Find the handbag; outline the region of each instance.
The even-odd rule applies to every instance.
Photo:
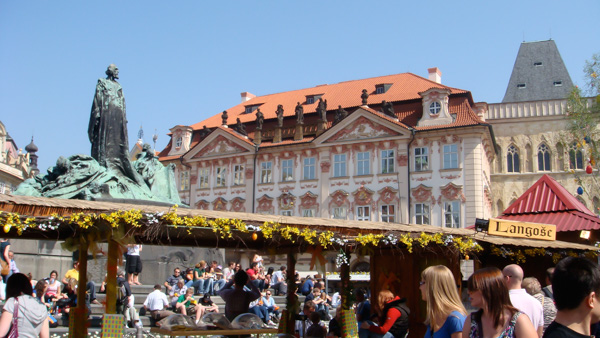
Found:
[[[7,276],[10,272],[10,265],[6,262],[4,260],[0,260],[1,270],[0,269],[0,274],[3,276]]]
[[[19,336],[18,329],[18,313],[19,305],[18,298],[14,298],[14,308],[13,317],[11,325],[11,328],[8,333],[5,337],[8,338],[16,338]]]

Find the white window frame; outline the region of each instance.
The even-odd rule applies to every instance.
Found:
[[[190,189],[189,184],[189,171],[183,171],[181,172],[180,173],[180,190],[188,190]]]
[[[180,136],[179,138],[178,136],[175,142],[175,146],[176,148],[180,148],[182,145],[182,137]]]
[[[370,152],[358,152],[357,155],[357,175],[370,175]]]
[[[215,187],[225,187],[226,185],[227,168],[223,166],[221,167],[216,167],[215,172]]]
[[[394,153],[395,153],[393,149],[389,149],[387,150],[382,150],[381,153],[381,172],[382,174],[393,173],[395,172],[395,162]]]
[[[280,214],[283,216],[293,216],[293,210],[281,210]]]
[[[346,154],[334,154],[333,159],[333,177],[343,177],[347,176],[347,158]]]
[[[316,215],[316,210],[313,208],[309,208],[307,209],[303,209],[302,212],[302,217],[315,217]]]
[[[233,185],[243,185],[244,183],[244,165],[242,164],[236,164],[234,166]]]
[[[442,107],[441,103],[437,101],[433,101],[429,106],[429,111],[430,115],[439,115],[441,111]]]
[[[209,177],[210,173],[210,168],[209,168],[204,167],[199,169],[198,176],[198,188],[201,189],[206,189],[210,187]]]
[[[414,167],[415,171],[428,171],[429,169],[429,154],[428,147],[416,147],[413,152],[414,154]]]
[[[347,219],[347,208],[344,206],[340,206],[342,207],[333,207],[332,210],[331,217],[334,219]]]
[[[383,86],[376,86],[376,94],[381,94],[385,93],[385,87]]]
[[[314,180],[316,177],[316,158],[314,157],[308,157],[303,159],[303,179],[306,180]]]
[[[359,221],[370,221],[371,219],[371,210],[370,206],[366,205],[368,206],[357,206],[356,209],[356,219]]]
[[[460,220],[461,222],[461,204],[459,200],[455,200],[453,201],[448,201],[444,202],[443,217],[444,217],[443,221],[444,227],[453,228],[461,228]]]
[[[414,213],[415,217],[415,224],[421,224],[419,225],[427,224],[431,224],[431,215],[430,211],[431,209],[429,203],[415,203],[414,207],[415,211]]]
[[[264,161],[266,162],[261,162],[261,176],[260,183],[272,183],[272,162],[270,161]]]
[[[380,211],[381,219],[382,222],[395,222],[396,214],[396,207],[393,203],[389,205],[381,205]]]
[[[293,159],[284,159],[286,160],[281,160],[281,180],[282,182],[291,181],[294,179],[293,176],[293,171],[294,163]]]
[[[446,169],[455,169],[459,168],[459,167],[458,144],[445,144],[447,145],[443,145],[443,168]]]

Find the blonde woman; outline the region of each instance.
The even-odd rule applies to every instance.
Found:
[[[427,303],[427,314],[425,323],[428,327],[424,338],[458,338],[462,337],[463,326],[465,321],[467,312],[462,303],[458,293],[454,277],[451,271],[446,266],[440,265],[427,267],[421,274],[420,288],[422,300]]]

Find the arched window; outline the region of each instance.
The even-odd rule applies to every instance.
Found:
[[[570,169],[576,170],[580,170],[584,169],[583,160],[583,153],[581,148],[577,146],[577,143],[573,143],[569,149],[569,165]]]
[[[542,143],[538,148],[538,171],[550,171],[551,169],[550,154],[550,150],[548,146],[546,144]]]
[[[518,149],[513,145],[510,145],[507,150],[507,172],[516,173],[520,172],[520,168],[519,155]]]

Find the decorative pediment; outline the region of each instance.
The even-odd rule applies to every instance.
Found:
[[[463,191],[462,186],[458,186],[452,183],[448,183],[447,185],[441,188],[441,195],[447,200],[456,200],[460,199],[462,202],[466,202],[466,199],[463,193]]]
[[[432,188],[426,186],[422,184],[420,184],[417,188],[411,189],[411,193],[415,202],[421,203],[425,203],[429,200],[433,199],[432,192]]]
[[[273,201],[274,199],[266,195],[261,196],[258,200],[257,198],[258,203],[257,210],[258,213],[268,213],[273,214],[274,212]]]
[[[390,129],[364,117],[360,117],[349,124],[329,138],[326,142],[335,142],[352,140],[367,139],[397,136],[398,133]]]
[[[235,197],[231,202],[232,206],[231,207],[231,211],[240,212],[245,212],[245,199],[239,197]]]
[[[387,186],[382,189],[378,191],[379,197],[378,203],[385,204],[390,204],[395,201],[397,202],[399,199],[397,194],[398,190],[388,186]]]
[[[354,192],[353,193],[354,198],[356,206],[357,205],[369,205],[372,203],[374,191],[371,190],[362,186]]]
[[[337,190],[332,194],[330,195],[330,199],[329,208],[331,208],[331,205],[336,205],[334,206],[340,207],[344,205],[348,205],[348,198],[349,194],[346,192],[342,190]]]
[[[204,200],[201,200],[196,203],[196,209],[205,210],[209,210],[210,203],[208,201]]]
[[[193,158],[198,158],[216,156],[221,156],[230,154],[234,154],[243,152],[247,152],[247,149],[224,137],[220,135],[213,140],[209,143],[203,148],[194,155]]]
[[[278,197],[279,210],[293,210],[296,198],[296,197],[290,193],[287,192],[285,193]]]
[[[303,209],[317,208],[316,209],[317,214],[319,210],[319,204],[317,201],[318,196],[313,194],[309,191],[308,192],[301,196],[300,199],[301,202],[300,207]]]
[[[214,201],[213,202],[213,210],[220,211],[226,211],[227,209],[227,202],[224,198],[220,197],[219,197]]]

